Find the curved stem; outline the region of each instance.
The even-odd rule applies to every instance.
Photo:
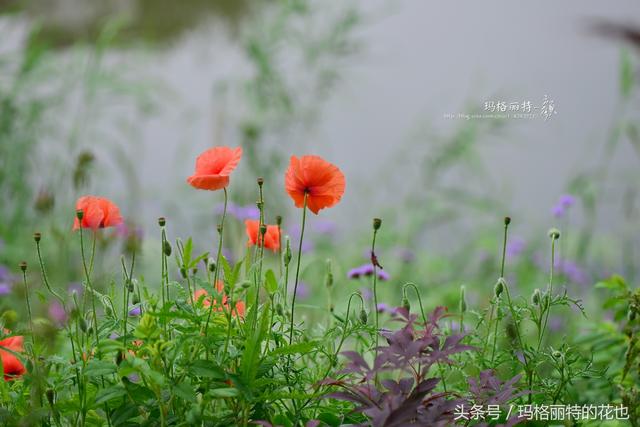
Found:
[[[541,330],[538,342],[537,350],[539,351],[541,346],[545,330],[547,326],[550,310],[552,298],[553,284],[554,267],[555,259],[555,245],[556,239],[552,239],[551,256],[551,263],[549,277],[549,283],[547,293],[547,300],[544,302],[545,306],[545,316],[543,324]]]
[[[298,252],[298,257],[297,262],[296,271],[292,301],[291,319],[290,323],[289,340],[289,344],[292,345],[293,336],[293,332],[295,313],[295,306],[299,276],[301,262],[302,248],[304,234],[306,221],[307,203],[307,193],[305,193],[303,205],[302,221],[300,237]]]
[[[91,275],[89,267],[87,265],[84,247],[83,232],[83,228],[81,227],[79,228],[80,234],[80,238],[81,254],[83,266],[85,274],[85,278],[88,290],[89,290],[92,307],[93,326],[95,335],[96,343],[96,347],[99,347],[99,338],[97,317],[94,292],[90,277]],[[93,267],[93,263],[95,251],[96,234],[94,230],[93,239],[91,259],[91,270]]]

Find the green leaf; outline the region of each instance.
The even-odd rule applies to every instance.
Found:
[[[308,341],[306,342],[296,343],[291,345],[287,345],[276,349],[269,353],[271,355],[284,355],[299,354],[297,353],[303,354],[307,353],[314,349],[317,345],[317,341]]]
[[[271,294],[274,294],[278,289],[278,282],[274,272],[270,269],[266,271],[265,278],[265,287],[267,291]]]
[[[196,403],[196,392],[191,384],[185,382],[181,382],[181,383],[174,385],[174,390],[175,394],[184,400],[192,403]]]
[[[117,367],[114,362],[110,362],[99,360],[91,360],[88,364],[85,373],[88,378],[92,378],[107,375],[113,374],[117,371]]]
[[[623,50],[621,55],[620,76],[620,88],[621,94],[624,98],[628,98],[631,93],[633,87],[634,81],[634,71],[633,66],[629,52],[627,50]]]
[[[199,376],[216,379],[222,379],[226,378],[226,374],[224,370],[220,367],[212,362],[207,360],[197,360],[191,364],[189,368],[192,373]]]
[[[96,405],[104,403],[117,398],[120,398],[126,395],[126,392],[123,386],[119,385],[109,387],[101,390],[97,393],[95,401]]]
[[[230,388],[219,388],[210,390],[207,394],[208,394],[213,397],[222,398],[230,398],[239,396],[239,392],[237,389],[229,387]]]

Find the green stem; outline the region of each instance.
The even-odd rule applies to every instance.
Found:
[[[555,259],[555,245],[556,239],[552,238],[551,257],[551,264],[550,268],[548,290],[547,288],[546,302],[543,298],[543,303],[545,306],[544,320],[539,337],[537,349],[539,352],[542,342],[543,338],[547,325],[550,312],[551,303],[552,299],[554,267]]]
[[[85,253],[84,249],[83,230],[82,226],[79,228],[80,234],[80,238],[81,254],[87,287],[91,295],[89,296],[91,300],[92,306],[93,324],[96,342],[96,347],[99,348],[99,338],[97,316],[95,301],[95,297],[92,283],[90,278],[91,274],[87,265]],[[91,259],[91,268],[93,268],[93,261],[95,253],[96,234],[94,230],[93,237],[93,241]]]
[[[217,282],[219,277],[220,265],[220,261],[221,257],[222,249],[224,226],[226,215],[228,200],[228,193],[226,187],[222,190],[224,190],[224,203],[223,212],[220,224],[219,230],[218,251],[216,257],[216,262],[214,274],[213,284],[213,288],[216,289]],[[211,302],[204,329],[204,336],[207,336],[208,328],[210,320],[213,311],[214,305],[212,300]],[[229,345],[225,342],[225,348]]]
[[[290,326],[289,335],[289,345],[291,345],[293,340],[293,333],[295,314],[295,306],[299,276],[301,262],[302,248],[306,221],[307,201],[307,193],[305,192],[303,207],[302,220],[297,262],[295,279],[294,284],[294,288],[292,300],[292,305]]]

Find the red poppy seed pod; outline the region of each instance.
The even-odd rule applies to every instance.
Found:
[[[257,179],[257,183],[259,187],[262,187],[264,182],[264,179],[262,177],[258,177]]]
[[[84,214],[83,210],[80,209],[76,211],[76,216],[79,221],[82,221]]]
[[[511,218],[508,216],[507,215],[504,219],[504,223],[506,227],[507,226],[511,223]]]
[[[19,263],[19,268],[20,266],[21,271],[26,272],[27,268],[27,263],[24,261],[23,261]]]
[[[35,232],[33,236],[34,238],[35,243],[40,242],[42,236],[40,232]]]
[[[166,224],[166,218],[164,217],[159,217],[158,219],[158,223],[160,227],[164,227]]]
[[[282,216],[278,215],[277,217],[276,215],[276,225],[281,226],[282,222]]]
[[[503,292],[506,285],[504,278],[500,277],[496,283],[494,287],[494,294],[496,298],[499,298],[500,296]]]
[[[373,221],[373,229],[377,231],[378,230],[380,229],[382,222],[383,221],[379,218],[374,218]]]
[[[260,232],[263,237],[266,234],[267,230],[267,226],[264,224],[263,223],[260,227]]]
[[[553,240],[558,240],[560,237],[560,231],[556,228],[551,228],[548,233],[549,237]]]

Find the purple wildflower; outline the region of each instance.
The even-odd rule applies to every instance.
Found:
[[[75,293],[79,296],[82,295],[83,291],[83,287],[81,283],[77,282],[73,282],[68,285],[68,292],[71,294]]]
[[[67,315],[63,307],[58,301],[54,300],[49,306],[48,312],[49,316],[57,325],[61,326],[65,323],[67,319]]]
[[[319,219],[316,221],[314,221],[313,228],[314,232],[319,233],[317,234],[331,235],[335,234],[337,228],[335,223],[332,221],[324,219]]]
[[[129,315],[131,317],[136,317],[140,315],[141,314],[141,310],[140,306],[136,306],[131,309],[130,308]]]
[[[370,276],[373,274],[374,268],[372,264],[368,263],[352,269],[348,271],[347,277],[350,279],[354,279],[358,278],[362,276]],[[386,281],[390,279],[390,277],[388,273],[382,269],[378,268],[377,271],[378,278],[381,280]]]
[[[8,283],[0,283],[0,295],[7,295],[10,293],[11,293],[12,288],[11,287]]]
[[[517,237],[513,237],[508,241],[506,249],[506,256],[509,258],[514,258],[518,256],[525,250],[527,245],[525,240],[521,238],[516,236]]]
[[[227,206],[227,213],[240,221],[243,221],[249,219],[258,219],[260,215],[260,211],[256,206],[252,204],[241,206],[231,202]],[[215,210],[218,215],[222,215],[225,205],[221,204],[216,206]]]
[[[309,297],[310,295],[310,290],[307,284],[301,281],[299,281],[297,291],[297,298],[301,299],[305,299]],[[291,287],[290,291],[293,292],[293,287]]]
[[[565,208],[569,208],[575,204],[575,197],[569,194],[565,194],[560,197],[559,204]]]

